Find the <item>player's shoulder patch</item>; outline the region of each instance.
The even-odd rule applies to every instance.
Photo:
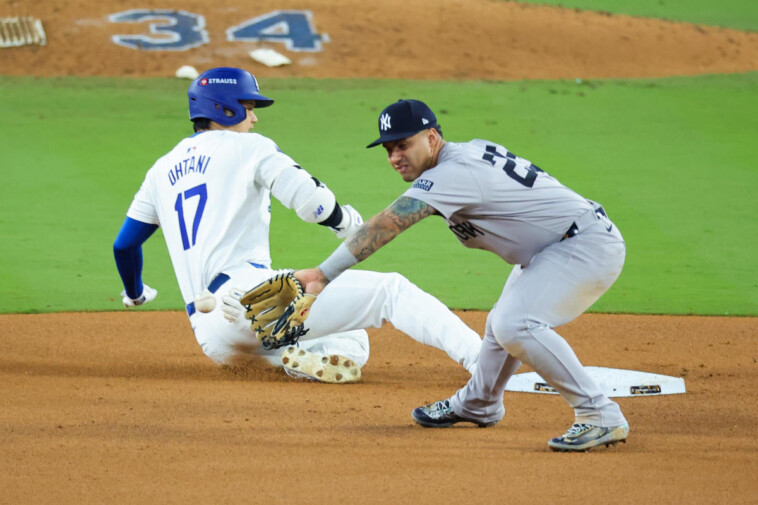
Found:
[[[412,188],[417,188],[426,191],[430,191],[434,183],[432,181],[425,179],[416,179],[413,183]]]

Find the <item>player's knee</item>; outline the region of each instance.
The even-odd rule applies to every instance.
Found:
[[[520,347],[519,343],[525,338],[531,338],[528,329],[534,323],[522,314],[512,313],[503,313],[492,319],[491,324],[492,331],[498,343],[504,348],[513,354],[517,347]]]
[[[402,275],[395,272],[389,273],[371,272],[370,275],[366,275],[365,279],[373,287],[375,299],[379,297],[386,303],[391,303],[397,300],[400,294],[415,287],[409,280]]]
[[[385,290],[389,291],[390,293],[395,292],[399,289],[401,289],[410,284],[410,281],[402,275],[393,271],[392,273],[381,273],[382,281],[381,283]]]

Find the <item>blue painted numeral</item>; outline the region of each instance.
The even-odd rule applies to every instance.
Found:
[[[178,193],[175,203],[175,209],[177,213],[182,242],[184,251],[196,244],[197,233],[207,200],[207,194],[206,183],[201,185],[191,188],[182,193]],[[200,197],[193,221],[192,232],[192,242],[190,243],[185,221],[183,204],[186,200],[195,196]]]
[[[205,26],[205,20],[203,16],[184,11],[155,9],[136,9],[114,14],[109,17],[110,21],[116,23],[126,22],[135,23],[150,21],[149,30],[155,36],[141,35],[115,35],[111,38],[115,43],[132,49],[143,50],[169,50],[182,51],[208,43],[209,39]]]
[[[315,33],[313,26],[311,12],[306,10],[279,10],[252,19],[240,25],[227,29],[227,37],[228,41],[258,41],[283,42],[290,51],[321,51],[321,41],[328,42],[328,35]]]

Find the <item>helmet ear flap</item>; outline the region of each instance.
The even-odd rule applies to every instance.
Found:
[[[216,103],[216,107],[220,114],[224,116],[228,122],[227,126],[236,124],[244,120],[247,116],[247,112],[245,107],[238,101],[232,106],[231,102],[230,104],[222,104]]]

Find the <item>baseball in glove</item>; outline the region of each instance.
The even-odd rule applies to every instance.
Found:
[[[304,322],[309,314],[310,308],[316,299],[314,295],[306,294],[300,282],[290,272],[278,274],[248,291],[239,301],[247,309],[246,318],[250,320],[252,328],[264,349],[269,350],[295,344],[301,336],[307,332],[304,328]]]

